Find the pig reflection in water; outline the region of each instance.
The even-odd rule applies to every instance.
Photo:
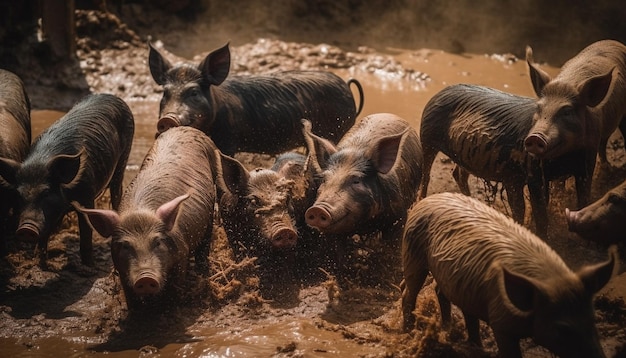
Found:
[[[196,270],[203,273],[208,272],[208,252],[212,236],[214,206],[216,195],[214,181],[215,145],[203,132],[190,127],[179,127],[168,131],[158,138],[146,156],[138,173],[123,196],[119,211],[95,209],[80,209],[97,231],[104,237],[112,236],[111,246],[113,263],[120,276],[129,310],[133,310],[143,306],[144,301],[152,302],[159,297],[173,298],[186,276],[189,257],[194,256]]]
[[[404,275],[402,304],[405,330],[414,329],[416,298],[429,272],[436,279],[443,326],[450,326],[450,302],[458,306],[463,313],[470,340],[480,346],[479,319],[487,322],[493,330],[501,357],[521,357],[519,339],[528,337],[562,357],[604,357],[594,322],[593,295],[603,287],[617,270],[618,261],[616,247],[610,249],[608,261],[584,267],[573,273],[555,252],[539,238],[503,214],[473,198],[458,193],[443,193],[430,196],[418,202],[410,211],[404,233],[402,248]]]

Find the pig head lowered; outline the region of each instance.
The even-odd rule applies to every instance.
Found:
[[[20,238],[37,241],[40,252],[40,264],[45,265],[49,237],[59,224],[66,213],[72,209],[71,202],[75,201],[88,208],[94,208],[94,201],[108,186],[110,190],[111,202],[114,209],[118,208],[122,194],[123,176],[131,147],[134,130],[134,121],[132,113],[124,101],[112,95],[99,94],[88,96],[77,104],[65,115],[40,134],[35,140],[28,155],[22,163],[7,159],[0,159],[0,175],[5,181],[14,186],[19,194],[20,208],[19,223],[16,235]],[[92,230],[85,219],[79,215],[80,245],[81,260],[85,264],[92,265]]]
[[[577,211],[566,209],[566,218],[568,225],[570,231],[575,232],[587,240],[593,241],[604,244],[611,244],[626,243],[626,180],[623,183],[611,189],[602,197],[593,203]]]
[[[464,194],[471,195],[467,181],[468,175],[472,174],[485,180],[502,182],[506,191],[513,218],[519,222],[523,222],[525,210],[524,193],[524,185],[528,185],[536,230],[539,236],[546,237],[548,224],[547,211],[549,181],[560,177],[574,175],[578,189],[586,179],[585,160],[579,157],[577,152],[543,160],[530,156],[524,150],[524,141],[533,124],[533,115],[537,109],[537,99],[519,96],[482,86],[460,84],[447,87],[433,96],[425,106],[421,122],[420,135],[424,151],[424,169],[419,198],[426,198],[432,165],[438,152],[442,152],[454,161],[457,165],[454,172],[457,183]],[[587,197],[585,193],[577,191],[579,199]]]
[[[316,71],[291,71],[255,76],[228,76],[230,69],[230,48],[226,45],[212,52],[197,66],[186,64],[172,66],[154,47],[150,46],[149,65],[154,80],[165,88],[161,102],[157,135],[174,126],[186,125],[201,129],[211,137],[222,152],[230,156],[239,151],[276,154],[304,145],[301,130],[300,118],[307,118],[312,121],[314,133],[322,133],[332,140],[338,140],[353,124],[363,105],[363,91],[357,80],[344,81],[330,72]],[[349,84],[356,84],[361,97],[358,111]]]
[[[104,237],[112,236],[111,251],[114,265],[119,274],[129,310],[144,307],[143,302],[152,302],[161,297],[172,298],[185,280],[189,257],[194,254],[196,270],[204,272],[208,271],[208,251],[212,236],[214,207],[216,194],[214,183],[215,145],[205,134],[191,127],[180,127],[168,131],[157,139],[143,161],[139,172],[124,194],[119,212],[96,209],[81,209],[94,227]]]
[[[444,326],[449,326],[451,302],[463,311],[470,340],[480,346],[479,319],[491,325],[501,357],[521,357],[519,340],[527,336],[561,357],[604,357],[594,322],[593,295],[606,284],[617,270],[618,258],[615,246],[609,251],[609,261],[584,267],[573,273],[555,252],[539,238],[503,214],[475,199],[456,193],[434,194],[420,201],[410,210],[402,243],[404,275],[402,304],[405,330],[414,329],[416,297],[430,271],[436,282]]]
[[[0,157],[20,163],[27,155],[31,142],[31,135],[30,102],[20,78],[11,72],[0,69],[0,129]],[[0,178],[0,218],[0,252],[5,252],[5,234],[10,230],[15,230],[13,217],[9,218],[12,209],[16,212],[18,203],[15,187]],[[13,225],[8,225],[9,219]]]

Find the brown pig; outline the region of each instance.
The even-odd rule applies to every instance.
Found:
[[[208,251],[212,236],[214,207],[216,195],[215,186],[215,145],[203,132],[190,127],[178,127],[159,136],[144,159],[139,172],[125,192],[118,212],[110,210],[94,209],[79,209],[103,237],[111,237],[111,254],[115,269],[119,274],[129,310],[146,307],[158,300],[175,298],[177,290],[186,277],[189,257],[194,257],[197,271],[204,272],[208,271]]]
[[[230,156],[239,151],[272,154],[278,154],[305,144],[300,129],[300,118],[307,117],[312,121],[314,133],[324,133],[332,140],[338,140],[354,123],[363,105],[363,91],[359,82],[353,79],[346,82],[336,75],[327,71],[286,71],[254,76],[229,76],[231,56],[228,44],[209,53],[199,65],[182,64],[172,65],[150,44],[149,62],[151,74],[156,83],[163,86],[164,91],[160,106],[157,135],[174,126],[187,125],[201,129],[211,137],[222,152]],[[360,104],[357,110],[350,87],[354,83],[360,95]]]
[[[65,115],[41,133],[34,141],[27,157],[20,163],[10,159],[0,158],[0,176],[18,191],[20,204],[17,237],[38,242],[41,266],[46,265],[48,239],[58,226],[65,214],[72,210],[71,202],[75,201],[88,208],[93,208],[95,199],[109,187],[113,209],[117,209],[121,198],[124,172],[131,148],[134,129],[134,120],[131,110],[123,100],[115,96],[107,94],[94,94],[86,97],[78,103]],[[84,218],[79,215],[78,219],[80,234],[80,251],[82,263],[93,265],[92,246],[92,229]]]
[[[5,158],[20,163],[27,155],[31,142],[31,122],[30,113],[31,105],[23,84],[20,78],[11,72],[0,69],[0,129],[0,158]],[[10,229],[15,230],[14,225],[9,225],[9,220],[14,221],[11,211],[17,211],[17,194],[14,187],[0,178],[0,218],[0,252],[5,252],[5,235]]]
[[[410,210],[402,242],[402,257],[404,273],[402,304],[405,331],[414,328],[416,298],[430,271],[436,282],[444,326],[449,326],[451,303],[459,307],[463,313],[470,340],[480,346],[479,319],[491,325],[501,357],[521,357],[519,339],[528,337],[561,357],[604,357],[594,322],[593,296],[607,283],[617,270],[618,261],[616,247],[610,249],[608,261],[583,267],[575,272],[571,271],[557,253],[538,237],[506,216],[476,199],[457,193],[443,193],[432,195],[420,201]]]
[[[348,132],[336,146],[308,132],[308,144],[312,168],[321,179],[315,203],[308,208],[305,214],[306,223],[326,235],[340,236],[338,244],[345,245],[346,239],[354,235],[382,233],[382,241],[391,247],[397,247],[408,209],[415,201],[422,174],[422,147],[416,131],[403,119],[390,113],[380,113],[366,116]]]
[[[565,213],[569,230],[578,234],[585,239],[605,244],[611,244],[626,243],[626,180],[623,183],[611,189],[602,197],[593,203],[577,211],[566,208]]]
[[[541,159],[552,159],[576,152],[577,160],[585,166],[575,184],[578,194],[578,208],[583,207],[590,202],[592,179],[598,154],[602,163],[607,165],[606,150],[607,140],[618,127],[626,139],[626,100],[626,46],[614,40],[603,40],[591,44],[563,65],[559,74],[553,79],[533,63],[532,49],[527,47],[526,57],[534,90],[539,98],[533,120],[534,124],[523,143],[527,152]]]

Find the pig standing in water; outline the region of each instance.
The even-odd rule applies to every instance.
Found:
[[[454,193],[434,194],[420,201],[410,210],[402,243],[402,251],[404,274],[402,305],[405,331],[414,328],[416,298],[429,272],[437,282],[438,297],[444,326],[449,326],[451,302],[458,306],[463,313],[470,340],[480,346],[479,319],[491,325],[501,357],[521,357],[519,340],[527,336],[561,357],[604,357],[594,322],[593,296],[606,284],[617,270],[617,251],[614,246],[609,252],[609,261],[584,267],[573,273],[555,252],[539,238],[501,213],[471,197]]]
[[[95,199],[109,187],[113,209],[117,209],[121,199],[124,172],[131,148],[134,131],[134,118],[127,104],[119,98],[108,94],[89,95],[73,107],[68,113],[45,130],[35,139],[29,154],[22,163],[7,159],[0,159],[0,176],[7,182],[16,188],[19,195],[20,206],[19,225],[16,233],[19,238],[37,241],[40,254],[40,265],[45,266],[48,240],[52,232],[57,228],[65,214],[72,209],[71,202],[75,201],[88,208],[93,208]],[[85,219],[79,215],[80,245],[81,260],[84,264],[93,265],[92,240],[92,229]]]
[[[189,259],[193,254],[197,271],[206,272],[208,268],[208,252],[212,236],[214,207],[216,196],[214,180],[215,176],[215,145],[205,134],[191,127],[180,127],[163,134],[155,142],[145,158],[139,172],[124,194],[118,213],[112,210],[90,209],[79,209],[103,237],[112,237],[111,254],[115,269],[119,274],[129,310],[145,307],[142,302],[153,302],[160,297],[173,298],[178,287],[184,282]]]
[[[577,211],[573,211],[566,208],[566,218],[569,230],[578,234],[587,240],[593,241],[605,244],[626,243],[626,180],[623,183],[608,191],[604,196],[593,203]]]
[[[502,182],[506,191],[513,218],[518,222],[523,223],[525,210],[524,185],[528,185],[536,231],[540,237],[546,237],[548,224],[547,211],[549,181],[566,176],[574,175],[578,188],[582,188],[579,183],[585,180],[585,162],[579,157],[577,152],[543,160],[532,157],[524,149],[524,142],[529,131],[533,125],[533,115],[537,109],[537,99],[514,95],[486,87],[472,85],[460,84],[446,87],[430,99],[425,106],[421,122],[420,135],[424,151],[424,167],[420,193],[420,198],[426,198],[432,164],[438,152],[442,152],[457,164],[453,175],[463,194],[470,195],[470,191],[467,181],[469,173],[486,180]],[[579,199],[585,197],[585,193],[577,191]]]
[[[31,135],[30,102],[20,78],[11,72],[0,69],[0,129],[0,157],[20,163],[27,155],[31,142]],[[16,211],[18,198],[14,187],[0,177],[0,195],[2,199],[0,203],[0,252],[6,252],[5,235],[10,228],[8,221],[13,219],[8,216],[15,216],[15,212],[11,213],[11,210]]]
[[[326,235],[338,235],[339,256],[347,243],[346,238],[356,234],[382,233],[382,241],[391,247],[397,247],[408,209],[415,201],[422,174],[422,147],[417,133],[405,120],[392,114],[382,113],[365,117],[348,132],[335,147],[329,142],[309,133],[307,139],[312,167],[322,179],[315,202],[305,213],[306,223]],[[345,265],[346,261],[341,258],[339,263]]]
[[[240,151],[273,154],[278,154],[304,144],[300,128],[300,118],[310,118],[315,132],[325,134],[330,140],[338,140],[354,123],[363,106],[363,93],[361,85],[355,80],[344,81],[330,72],[316,71],[289,71],[260,76],[228,76],[230,68],[230,52],[227,45],[210,53],[197,67],[186,64],[173,66],[150,44],[149,62],[151,73],[157,84],[164,86],[164,92],[160,107],[157,135],[172,127],[186,125],[200,129],[210,136],[224,154],[231,155]],[[355,84],[361,96],[359,110],[355,110],[355,104],[349,84]]]
[[[608,139],[618,126],[626,139],[626,99],[626,46],[614,40],[604,40],[590,45],[563,65],[559,74],[553,79],[533,64],[532,49],[528,46],[526,56],[534,89],[539,98],[536,112],[533,119],[534,124],[525,140],[525,150],[541,159],[550,159],[570,155],[571,161],[581,163],[576,183],[578,209],[590,203],[592,180],[598,154],[603,164],[608,164],[606,156],[606,147]]]

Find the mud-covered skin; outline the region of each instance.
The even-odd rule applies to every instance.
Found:
[[[164,88],[157,127],[157,135],[174,126],[187,125],[200,129],[211,136],[220,150],[228,156],[240,151],[257,153],[278,154],[304,144],[300,128],[300,118],[312,120],[314,132],[323,134],[332,140],[338,140],[354,123],[363,105],[363,91],[358,81],[352,80],[346,82],[332,73],[321,71],[285,71],[267,75],[245,76],[228,76],[230,68],[230,49],[226,46],[209,53],[199,65],[181,64],[173,66],[155,48],[150,45],[149,64],[153,79]],[[350,87],[354,83],[360,94],[358,111]]]
[[[586,240],[593,241],[604,244],[613,244],[626,243],[626,181],[621,184],[609,190],[603,197],[583,208],[579,210],[570,210],[566,208],[565,213],[569,230],[578,234]]]
[[[28,155],[22,163],[4,159],[0,160],[0,176],[16,187],[20,200],[19,222],[16,234],[18,238],[37,242],[40,255],[40,262],[44,267],[47,254],[47,245],[50,234],[55,231],[65,214],[72,209],[71,202],[75,201],[87,208],[93,208],[95,199],[109,187],[113,209],[117,209],[121,199],[124,172],[131,148],[134,131],[134,121],[132,113],[126,103],[118,97],[106,94],[89,95],[75,105],[69,112],[41,133],[34,141]],[[81,259],[84,264],[92,265],[92,229],[84,218],[79,215],[80,245]]]
[[[592,180],[598,154],[602,163],[607,164],[606,152],[607,140],[618,127],[623,137],[626,133],[626,100],[626,46],[614,40],[606,40],[593,43],[563,65],[558,75],[553,79],[533,63],[532,49],[527,47],[526,56],[533,87],[539,98],[536,112],[533,118],[534,124],[525,141],[525,150],[539,158],[551,159],[566,154],[577,153],[580,162],[584,164],[584,170],[576,184],[578,209],[590,203]]]
[[[450,324],[450,303],[455,303],[463,312],[470,340],[480,346],[479,319],[491,325],[501,357],[521,357],[519,340],[528,336],[560,357],[604,357],[594,322],[593,295],[607,283],[617,270],[618,258],[615,246],[609,252],[609,260],[603,263],[585,266],[574,272],[570,270],[556,252],[535,235],[498,211],[470,197],[456,193],[442,193],[432,195],[420,201],[410,210],[402,242],[402,254],[404,274],[402,305],[405,331],[414,329],[416,298],[429,272],[436,279],[444,327]]]
[[[549,193],[549,181],[559,178],[574,175],[578,189],[587,176],[585,161],[580,157],[583,153],[575,152],[555,158],[540,160],[529,155],[525,150],[524,141],[533,124],[533,115],[537,109],[537,99],[509,94],[498,90],[475,85],[460,84],[444,88],[429,100],[425,107],[421,121],[420,136],[424,152],[424,167],[419,198],[426,197],[433,162],[438,152],[442,152],[457,164],[454,175],[459,187],[464,194],[470,195],[467,179],[469,174],[491,181],[501,182],[506,191],[513,218],[518,222],[523,223],[525,208],[523,185],[528,185],[537,234],[542,237],[546,236],[548,227],[547,208]],[[577,191],[579,198],[585,194]]]
[[[111,254],[115,268],[119,274],[128,307],[131,311],[144,306],[143,301],[151,302],[164,297],[168,299],[176,297],[177,288],[181,286],[186,275],[189,257],[194,257],[197,271],[206,273],[208,269],[208,253],[212,236],[214,207],[216,198],[215,183],[215,145],[203,132],[190,127],[178,127],[158,137],[146,156],[138,173],[125,192],[118,213],[112,210],[86,209],[81,210],[100,234],[106,237],[111,236]]]
[[[422,148],[416,131],[404,119],[392,114],[380,113],[365,117],[348,132],[335,148],[330,142],[309,133],[307,134],[311,165],[321,179],[315,203],[308,208],[305,214],[306,223],[319,231],[325,236],[335,237],[338,245],[344,245],[347,238],[355,234],[362,235],[382,233],[382,241],[393,247],[397,247],[408,209],[415,201],[422,174]],[[346,261],[340,258],[339,265],[345,265]]]
[[[31,143],[31,120],[30,115],[31,105],[23,84],[20,78],[11,72],[0,69],[0,129],[0,157],[20,162],[26,157]],[[6,234],[15,230],[15,214],[11,216],[11,209],[17,210],[18,201],[17,194],[14,187],[0,177],[0,218],[0,254],[4,254],[6,250]]]

